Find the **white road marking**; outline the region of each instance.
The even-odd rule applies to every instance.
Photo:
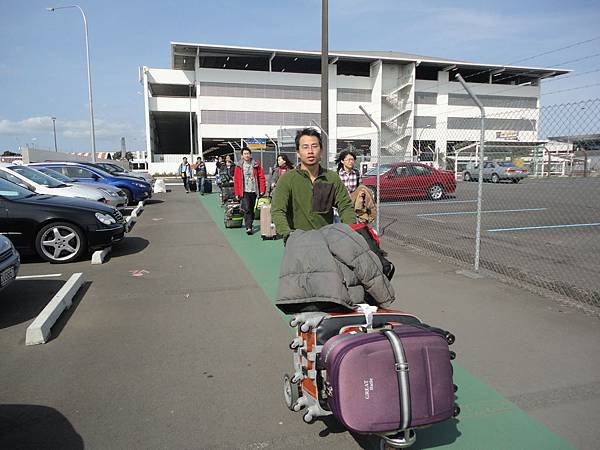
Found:
[[[506,228],[492,229],[486,230],[489,232],[496,232],[513,231],[532,230],[543,229],[566,228],[579,227],[583,227],[600,226],[600,223],[588,223],[584,224],[574,224],[552,225],[534,226],[526,227]]]
[[[453,204],[456,203],[476,203],[478,200],[454,200],[450,201],[444,201],[412,202],[408,202],[410,201],[404,202],[382,202],[379,207],[392,206],[403,206],[422,205],[426,204],[427,205]]]
[[[51,274],[39,275],[19,276],[16,277],[16,280],[33,279],[42,278],[46,278],[59,277],[63,275],[59,273],[57,274]]]
[[[417,217],[444,216],[449,215],[462,215],[477,214],[477,211],[456,211],[454,212],[427,213],[416,214]],[[500,213],[519,212],[542,211],[548,208],[530,208],[528,209],[518,209],[496,210],[490,210],[482,211],[482,213]]]

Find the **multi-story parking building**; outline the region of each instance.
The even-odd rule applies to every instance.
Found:
[[[509,139],[524,142],[536,142],[540,92],[540,80],[566,73],[566,70],[482,64],[393,52],[341,51],[329,53],[329,131],[328,135],[329,159],[338,151],[350,145],[371,158],[381,155],[381,160],[412,160],[417,149],[433,149],[443,155],[454,150],[453,130],[459,130],[461,143],[479,140],[479,112],[454,76],[459,72],[484,104],[488,116],[486,140]],[[239,149],[243,139],[267,140],[268,145],[289,141],[286,130],[318,124],[320,120],[321,72],[320,52],[181,43],[171,43],[171,69],[143,67],[140,73],[145,95],[146,147],[151,172],[164,171],[187,154],[209,157]],[[359,109],[362,104],[382,129],[381,150],[377,144],[376,129]]]

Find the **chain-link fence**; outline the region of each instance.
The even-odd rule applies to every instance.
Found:
[[[478,189],[480,174],[483,181],[481,198],[479,263],[481,267],[596,307],[600,304],[600,99],[536,109],[517,103],[501,109],[486,106],[485,138],[481,171],[478,163],[481,155],[479,109],[469,105],[459,108],[448,106],[447,123],[438,123],[426,133],[427,140],[413,141],[414,160],[433,167],[424,170],[391,174],[381,186],[381,231],[388,237],[471,264],[475,261]],[[424,197],[432,197],[428,185],[437,183],[443,187],[444,196],[435,201]],[[448,178],[456,180],[455,186]]]

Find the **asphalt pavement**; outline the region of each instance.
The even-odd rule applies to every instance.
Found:
[[[91,266],[88,260],[62,267],[34,261],[22,265],[21,276],[60,273],[60,277],[38,280],[19,280],[0,295],[0,347],[2,351],[0,397],[0,448],[181,449],[377,449],[378,440],[350,434],[332,421],[304,424],[300,413],[292,413],[284,406],[281,379],[291,368],[290,331],[286,318],[273,306],[279,262],[283,253],[281,241],[261,241],[259,234],[249,237],[241,230],[224,230],[216,194],[202,197],[176,187],[146,207],[133,231],[103,266]],[[397,269],[394,281],[397,299],[393,307],[418,314],[425,322],[452,330],[457,335],[455,370],[462,412],[458,420],[420,431],[414,448],[533,449],[599,449],[597,423],[600,413],[600,361],[597,355],[600,333],[597,320],[568,307],[487,278],[474,279],[456,272],[456,267],[383,240]],[[60,280],[81,270],[89,280],[69,311],[54,328],[50,343],[31,347],[24,346],[25,329],[47,297],[60,288]]]

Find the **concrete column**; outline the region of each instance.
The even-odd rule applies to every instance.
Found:
[[[199,72],[199,57],[195,57],[195,69],[194,80],[196,96],[195,99],[196,125],[196,146],[198,155],[204,159],[202,148],[202,140],[201,113],[201,104]]]
[[[449,73],[444,71],[438,71],[438,85],[437,106],[438,112],[436,122],[435,136],[436,140],[435,148],[439,149],[440,159],[445,160],[447,148],[448,134],[447,122],[448,120],[448,94],[452,87],[449,83]]]
[[[148,69],[145,65],[143,68],[142,66],[143,78],[143,85],[144,107],[145,129],[145,137],[147,161],[154,162],[154,158],[152,146],[152,140],[150,124],[149,111],[149,104],[148,73]]]

